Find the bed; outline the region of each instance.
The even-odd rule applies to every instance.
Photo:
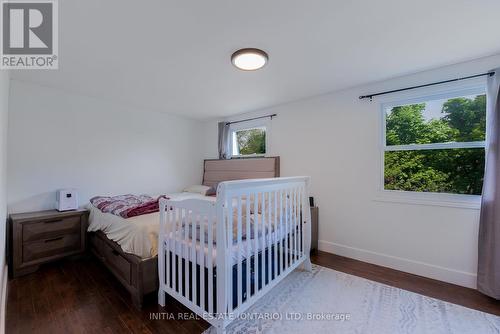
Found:
[[[133,304],[137,308],[142,308],[145,295],[159,291],[158,276],[157,244],[155,245],[160,218],[158,213],[125,219],[109,214],[105,214],[92,207],[89,219],[89,228],[88,239],[90,252],[109,269],[109,270],[126,289],[130,294]],[[223,181],[260,178],[280,177],[279,157],[269,157],[266,158],[222,160],[210,159],[204,161],[203,184],[209,186],[214,186]],[[202,196],[179,194],[171,194],[170,197],[177,200],[196,199]],[[215,202],[215,198],[211,197],[204,200]]]
[[[161,199],[160,204],[160,226],[158,246],[159,304],[165,306],[166,293],[176,299],[215,327],[218,333],[223,333],[230,322],[244,312],[292,271],[300,266],[310,271],[311,265],[309,257],[311,238],[310,212],[308,203],[309,177],[288,177],[286,178],[242,179],[218,183],[216,202],[202,199]]]

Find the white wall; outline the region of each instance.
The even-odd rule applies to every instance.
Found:
[[[141,193],[158,194],[180,190],[187,185],[201,183],[202,173],[201,122],[169,115],[73,94],[40,86],[12,80],[10,98],[8,156],[8,212],[34,211],[54,208],[55,190],[59,188],[77,188],[83,205],[91,197],[97,195],[114,195],[128,193]]]
[[[1,311],[0,318],[0,332],[3,332],[4,328],[5,310],[4,306],[5,300],[4,301],[5,295],[4,284],[6,284],[5,276],[7,272],[6,267],[5,249],[6,245],[6,232],[7,204],[6,196],[7,192],[7,134],[9,94],[9,73],[2,69],[0,72],[0,307]]]
[[[280,155],[282,176],[303,175],[312,175],[312,192],[320,209],[320,224],[319,229],[320,249],[330,252],[470,287],[475,287],[477,253],[478,209],[409,204],[380,200],[379,182],[381,175],[381,129],[380,103],[358,100],[359,95],[474,74],[500,66],[500,56],[496,56],[356,88],[296,102],[231,118],[239,120],[243,117],[277,113],[279,117],[273,118],[270,140],[270,155]],[[206,157],[217,157],[217,130],[216,121],[206,122],[205,131]]]

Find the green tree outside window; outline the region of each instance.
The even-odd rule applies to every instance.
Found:
[[[254,129],[250,129],[238,131],[236,133],[236,139],[238,147],[239,153],[241,155],[264,154],[266,153],[266,133],[265,129],[259,128]]]
[[[403,151],[386,151],[384,155],[384,188],[390,190],[397,190],[427,192],[441,192],[463,194],[480,195],[482,189],[485,158],[485,148],[459,148],[453,149],[415,150]],[[393,107],[386,115],[386,146],[399,145],[443,143],[454,142],[476,142],[485,140],[486,114],[486,95],[479,95],[472,98],[464,97],[449,99],[443,103],[440,118],[426,119],[424,114],[426,103],[413,104]]]

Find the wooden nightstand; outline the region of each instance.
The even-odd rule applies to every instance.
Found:
[[[10,273],[11,277],[16,277],[36,271],[41,264],[68,256],[81,254],[85,252],[86,240],[85,241],[88,215],[88,210],[79,210],[60,212],[53,210],[27,213],[12,214],[9,221],[10,227],[9,245],[10,253]]]

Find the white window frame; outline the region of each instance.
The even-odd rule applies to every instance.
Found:
[[[255,157],[255,158],[268,156],[269,152],[269,146],[270,124],[270,119],[258,119],[256,120],[248,121],[232,124],[230,124],[229,133],[228,143],[230,156],[232,158],[250,158]],[[265,140],[266,152],[263,154],[253,154],[247,155],[237,154],[235,155],[233,151],[233,139],[234,133],[240,131],[245,130],[256,129],[259,128],[265,128],[266,135],[265,136]]]
[[[429,88],[419,92],[413,92],[387,98],[381,99],[380,104],[381,125],[380,152],[380,167],[379,194],[374,201],[392,202],[423,205],[430,205],[476,209],[480,209],[481,195],[478,195],[409,191],[401,190],[395,190],[385,189],[385,152],[417,150],[447,149],[460,148],[485,148],[485,141],[479,142],[456,142],[446,143],[424,144],[395,145],[387,146],[386,141],[386,110],[396,106],[421,103],[432,100],[458,97],[472,95],[479,95],[487,93],[485,80],[476,80],[476,81],[460,84],[455,84],[450,86]]]

